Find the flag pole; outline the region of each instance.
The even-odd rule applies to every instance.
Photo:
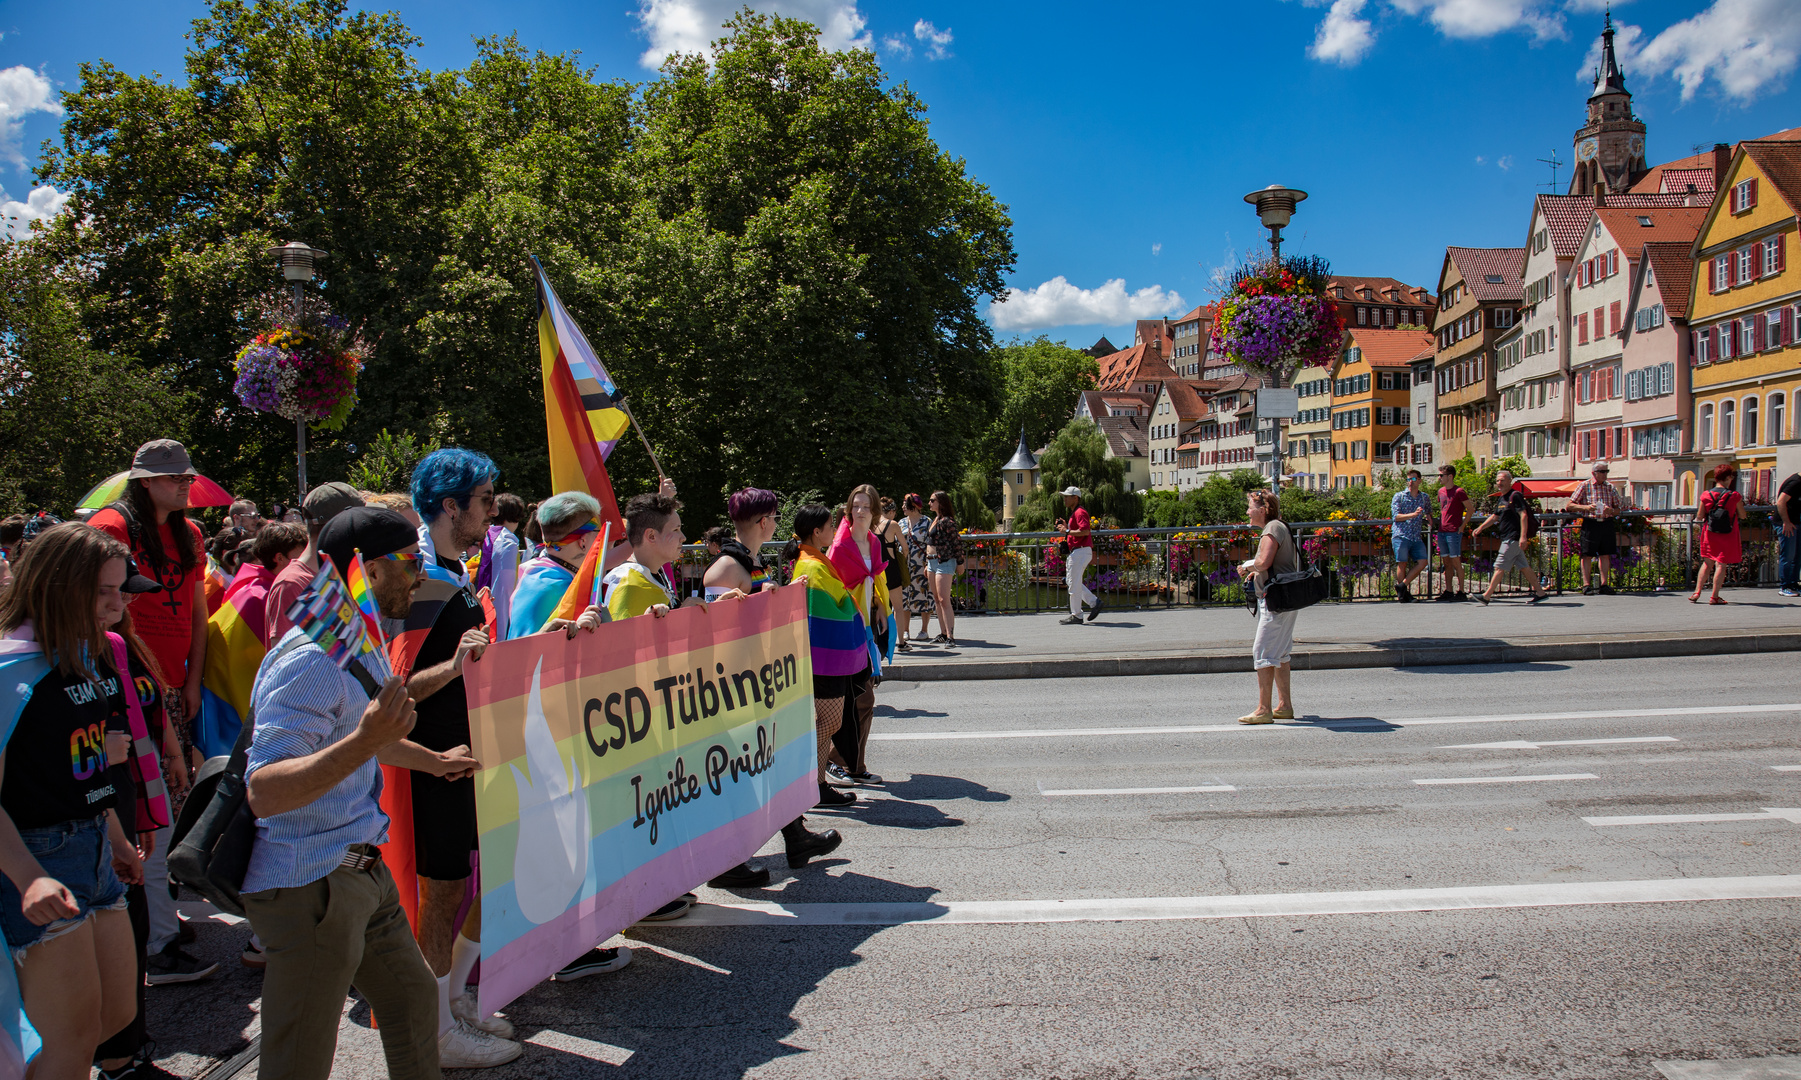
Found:
[[[628,400],[622,397],[619,401],[619,405],[638,434],[658,474],[660,480],[668,478],[662,468],[656,454],[635,417]]]

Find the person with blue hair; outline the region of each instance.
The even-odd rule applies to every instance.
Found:
[[[512,601],[511,622],[507,636],[509,640],[532,635],[543,629],[574,580],[590,549],[601,539],[600,504],[593,496],[581,491],[566,491],[552,496],[538,507],[536,516],[544,541],[543,553],[521,565]]]
[[[398,639],[404,659],[409,639],[418,634],[423,639],[407,668],[408,689],[417,706],[413,740],[434,751],[445,752],[471,744],[468,705],[462,671],[465,659],[479,660],[489,643],[485,611],[463,562],[466,551],[483,540],[498,505],[494,487],[499,471],[488,455],[454,446],[433,451],[416,465],[409,488],[414,508],[423,520],[418,532],[426,573]],[[457,920],[478,846],[474,780],[410,773],[419,902],[416,931],[420,949],[438,981],[443,1068],[487,1067],[518,1056],[513,1028],[502,1018],[481,1016],[464,988],[480,953],[481,903],[479,891],[459,929]]]

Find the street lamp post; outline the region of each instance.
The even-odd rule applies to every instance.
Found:
[[[1272,184],[1244,196],[1244,200],[1255,207],[1261,222],[1269,231],[1272,266],[1280,269],[1281,230],[1290,223],[1298,203],[1308,198],[1306,191],[1286,188],[1278,184]],[[1272,436],[1272,490],[1279,492],[1283,466],[1285,428],[1283,420],[1277,418]],[[1276,389],[1285,388],[1290,376],[1284,370],[1275,374]]]
[[[291,285],[293,301],[293,316],[297,323],[301,314],[303,299],[303,286],[314,279],[316,261],[328,255],[325,251],[312,248],[304,242],[292,241],[286,244],[269,249],[267,254],[276,258],[285,278]],[[304,501],[308,489],[306,475],[306,421],[304,417],[297,420],[297,473],[298,503]]]

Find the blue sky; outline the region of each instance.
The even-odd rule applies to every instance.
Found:
[[[1276,181],[1308,191],[1284,250],[1326,256],[1339,273],[1394,276],[1432,289],[1446,245],[1509,246],[1522,243],[1531,197],[1550,177],[1539,157],[1570,159],[1602,18],[1598,0],[1257,0],[1234,4],[954,4],[932,0],[762,0],[754,6],[805,16],[826,28],[827,43],[874,46],[888,72],[923,97],[936,140],[1011,209],[1018,260],[1009,284],[1021,292],[990,312],[1000,338],[1041,333],[1085,347],[1102,334],[1129,345],[1133,318],[1175,313],[1208,300],[1212,270],[1263,240],[1243,193]],[[1615,5],[1624,65],[1654,164],[1708,146],[1801,126],[1795,70],[1801,51],[1801,0],[1636,1]],[[78,85],[80,62],[103,57],[130,72],[180,76],[187,26],[205,5],[171,0],[35,3],[0,0],[0,185],[8,214],[50,213],[57,193],[31,184],[38,143],[56,133],[55,93]],[[739,0],[437,2],[389,3],[424,41],[420,59],[433,68],[466,64],[474,35],[516,33],[529,48],[579,51],[601,79],[648,80],[658,55],[706,42]]]

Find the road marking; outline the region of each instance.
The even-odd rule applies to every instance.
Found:
[[[1677,815],[1640,815],[1605,817],[1583,817],[1584,821],[1593,826],[1602,827],[1628,825],[1701,823],[1758,820],[1787,820],[1801,825],[1801,808],[1762,808],[1760,813],[1681,814]]]
[[[890,926],[919,923],[952,924],[1180,920],[1643,903],[1801,898],[1801,875],[1511,885],[1399,890],[1188,897],[898,903],[697,904],[684,919],[645,928],[641,932],[679,931],[686,927],[753,926]]]
[[[557,1031],[546,1029],[526,1039],[528,1043],[621,1067],[634,1055],[634,1051],[613,1045],[585,1039]]]
[[[1172,735],[1202,733],[1283,730],[1332,730],[1332,724],[1381,723],[1399,727],[1428,725],[1575,720],[1644,718],[1667,716],[1687,717],[1752,714],[1801,711],[1801,704],[1752,705],[1461,716],[1416,717],[1385,719],[1360,718],[1328,719],[1307,723],[1282,722],[1266,725],[1215,724],[1211,725],[997,730],[983,731],[876,732],[869,737],[875,741],[929,741],[987,739],[1104,737],[1127,735]]]
[[[1412,781],[1417,785],[1447,785],[1547,781],[1565,781],[1596,779],[1600,777],[1590,773],[1578,773],[1574,774],[1553,774],[1429,779],[1417,779]]]
[[[1777,771],[1801,771],[1801,765],[1790,764],[1788,765],[1776,765],[1770,767]]]
[[[1786,1055],[1751,1059],[1725,1059],[1702,1061],[1664,1061],[1651,1063],[1666,1080],[1801,1080],[1801,1056]]]
[[[1048,797],[1071,796],[1139,795],[1200,793],[1213,792],[1232,792],[1237,790],[1234,786],[1221,784],[1195,786],[1098,789],[1047,789],[1040,787],[1041,795]]]
[[[1681,741],[1675,737],[1663,736],[1575,740],[1566,740],[1533,742],[1524,740],[1445,746],[1438,748],[1445,749],[1515,749],[1534,750],[1549,746],[1573,746],[1640,743],[1677,742]]]

